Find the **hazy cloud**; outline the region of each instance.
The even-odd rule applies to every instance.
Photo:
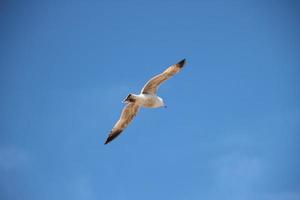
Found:
[[[26,165],[29,159],[28,153],[23,149],[19,147],[12,145],[8,146],[4,146],[0,147],[0,169],[5,170],[13,170],[23,166]]]

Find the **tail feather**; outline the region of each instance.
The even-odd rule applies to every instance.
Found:
[[[134,102],[135,100],[133,95],[131,94],[130,94],[122,101],[125,102]]]

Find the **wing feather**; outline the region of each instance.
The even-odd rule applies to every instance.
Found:
[[[115,125],[111,131],[105,143],[106,144],[107,144],[117,137],[117,136],[121,134],[124,129],[127,128],[127,127],[136,115],[140,107],[139,105],[133,102],[132,103],[128,103],[123,110],[121,114],[120,118]]]
[[[158,75],[157,75],[148,81],[143,88],[141,92],[143,94],[156,94],[159,86],[165,81],[167,80],[177,73],[182,69],[186,62],[185,59],[184,59],[179,62],[169,67],[162,73]]]

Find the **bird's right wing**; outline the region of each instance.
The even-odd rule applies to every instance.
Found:
[[[115,125],[111,131],[105,143],[106,144],[107,144],[117,137],[130,123],[136,115],[139,110],[140,106],[137,104],[133,102],[132,103],[128,103],[122,112],[120,118]]]

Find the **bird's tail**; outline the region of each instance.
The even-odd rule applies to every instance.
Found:
[[[131,102],[135,102],[135,99],[133,94],[129,94],[123,101],[124,103]]]

